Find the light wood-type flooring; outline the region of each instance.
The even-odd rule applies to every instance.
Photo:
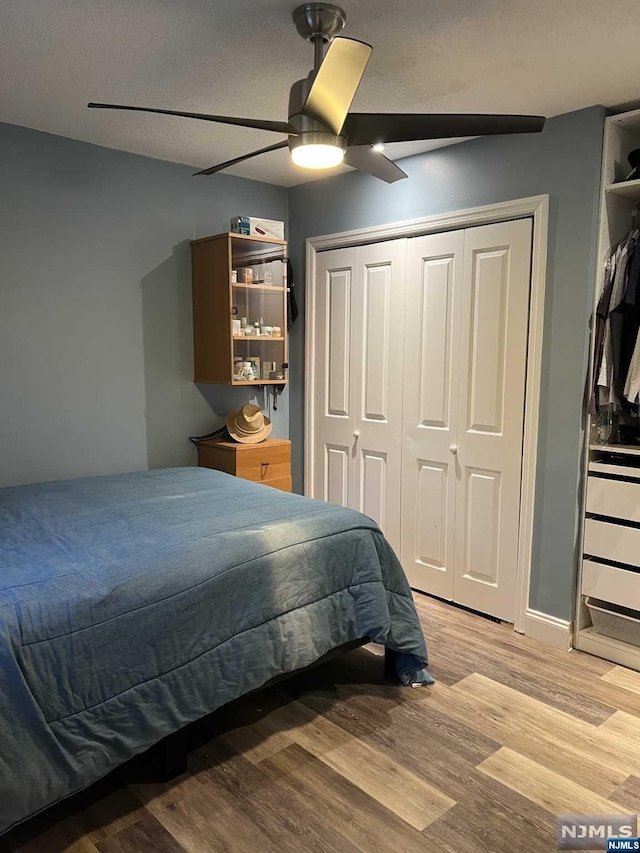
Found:
[[[430,647],[435,687],[411,690],[384,681],[382,659],[365,647],[266,692],[247,697],[192,727],[189,773],[167,784],[145,782],[144,762],[134,762],[110,778],[15,831],[1,842],[7,850],[88,853],[182,853],[414,853],[504,853],[549,853],[554,850],[557,813],[606,814],[640,812],[640,675],[578,652],[565,653],[514,633],[511,628],[419,595],[417,602]]]

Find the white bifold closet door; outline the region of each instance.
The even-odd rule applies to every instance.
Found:
[[[394,548],[399,552],[400,538],[404,307],[406,268],[406,240],[402,239],[367,246],[318,253],[316,261],[314,410],[314,497],[358,509],[377,522]]]
[[[315,278],[313,408],[313,477],[307,492],[314,497],[358,509],[376,520],[400,557],[412,586],[507,620],[514,620],[518,538],[532,226],[528,219],[445,233],[317,253]]]
[[[532,230],[531,220],[520,220],[409,240],[406,309],[401,559],[412,586],[508,621],[514,621],[518,540]]]

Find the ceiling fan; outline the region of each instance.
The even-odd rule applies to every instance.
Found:
[[[314,68],[307,77],[294,83],[290,91],[288,122],[222,116],[115,104],[89,103],[89,108],[128,110],[184,117],[287,134],[287,139],[200,171],[198,175],[212,174],[261,154],[288,147],[294,164],[310,169],[327,169],[343,163],[389,183],[408,177],[406,173],[382,153],[385,143],[457,137],[540,132],[546,120],[540,116],[467,114],[428,114],[350,113],[350,108],[372,52],[372,47],[364,42],[336,36],[346,24],[346,13],[338,7],[324,2],[308,2],[295,9],[293,19],[299,34],[314,45]]]

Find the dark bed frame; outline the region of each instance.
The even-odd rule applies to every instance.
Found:
[[[166,737],[149,750],[152,759],[154,774],[158,781],[168,781],[186,772],[188,748],[186,731],[188,727],[184,727]],[[329,661],[343,655],[371,642],[369,638],[360,638],[332,649],[310,665],[274,677],[260,687],[243,695],[248,696],[300,675]],[[395,678],[394,655],[393,651],[385,647],[384,662],[384,673],[386,678]]]

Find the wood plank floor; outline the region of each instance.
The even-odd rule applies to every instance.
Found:
[[[547,853],[556,849],[555,828],[557,813],[640,813],[640,674],[577,652],[565,653],[515,634],[512,629],[422,596],[417,596],[437,684],[429,689],[411,690],[384,681],[381,657],[365,647],[274,689],[244,699],[190,728],[189,773],[169,784],[145,782],[146,762],[138,760],[82,794],[35,819],[0,841],[0,849],[25,853],[137,853],[142,850],[163,853],[305,853],[310,850],[325,853],[508,853]]]

